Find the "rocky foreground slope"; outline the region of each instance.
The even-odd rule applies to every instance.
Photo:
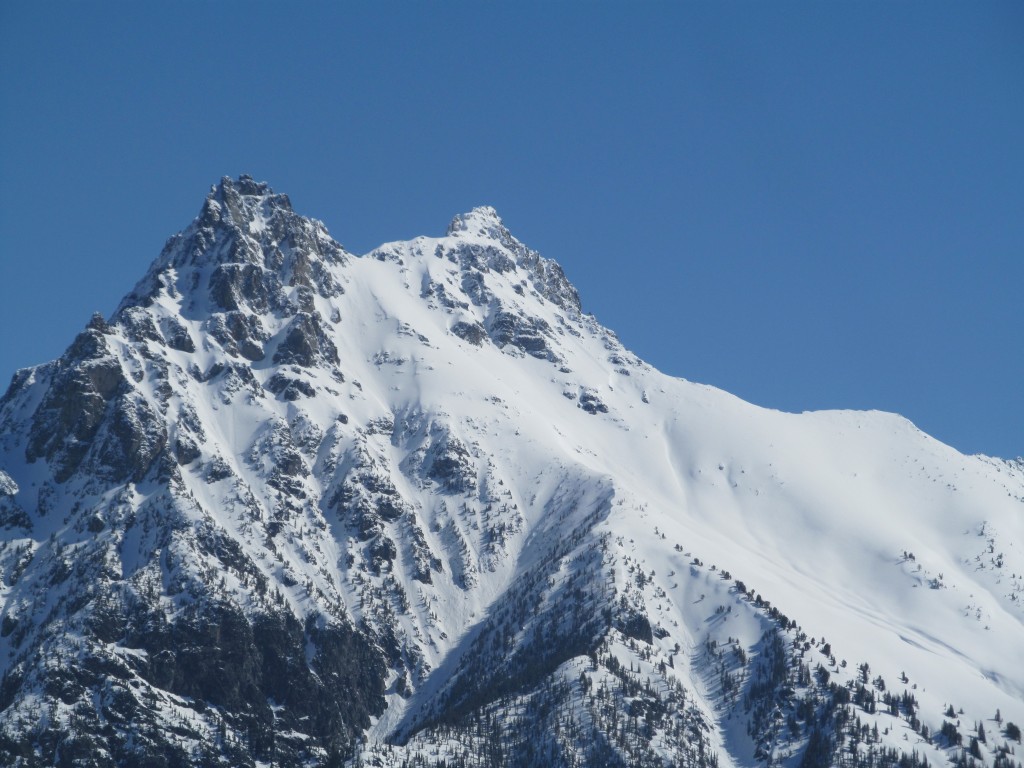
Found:
[[[755,407],[718,390],[662,375],[630,353],[590,315],[558,265],[518,242],[489,207],[456,217],[443,237],[388,244],[360,258],[345,252],[320,223],[294,213],[287,198],[246,176],[216,185],[193,224],[173,239],[109,320],[96,315],[57,361],[17,372],[0,404],[0,763],[5,765],[754,766],[1018,764],[1024,696],[1024,463],[961,455],[894,415],[874,412],[783,413]]]

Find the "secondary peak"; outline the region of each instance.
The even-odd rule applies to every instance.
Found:
[[[472,235],[480,235],[501,240],[508,238],[509,234],[496,210],[490,206],[479,206],[466,213],[460,214],[454,217],[447,230],[448,236],[457,236],[464,233]]]

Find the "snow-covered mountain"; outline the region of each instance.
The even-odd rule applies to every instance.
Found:
[[[751,766],[1018,764],[1024,721],[1024,462],[961,455],[891,413],[841,411],[789,414],[759,408],[711,387],[665,376],[641,361],[588,314],[559,266],[515,240],[491,207],[456,216],[444,236],[387,244],[360,258],[346,252],[320,223],[293,213],[288,198],[245,176],[216,185],[192,224],[173,239],[109,320],[96,315],[59,360],[16,373],[0,404],[0,762],[6,765]]]

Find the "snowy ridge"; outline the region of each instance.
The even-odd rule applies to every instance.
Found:
[[[321,224],[294,214],[288,198],[245,176],[216,185],[193,224],[174,238],[109,320],[96,316],[58,361],[16,373],[0,404],[0,665],[0,752],[6,765],[46,765],[85,759],[95,764],[274,765],[646,765],[1016,764],[1013,723],[1024,724],[1024,463],[960,455],[894,414],[843,411],[789,414],[758,408],[716,389],[665,376],[642,362],[588,314],[559,266],[516,241],[491,207],[456,216],[445,236],[387,244],[360,258],[344,252]]]

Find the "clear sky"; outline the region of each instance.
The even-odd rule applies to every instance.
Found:
[[[1024,447],[1024,2],[746,3],[477,2],[339,3],[65,3],[6,0],[0,12],[0,390],[15,369],[59,356],[96,309],[108,315],[172,234],[188,224],[218,177],[248,173],[289,194],[297,211],[321,219],[347,249],[360,254],[383,241],[441,234],[454,213],[492,203],[518,238],[562,264],[590,310],[639,355],[667,373],[722,387],[752,402],[781,409],[874,408],[902,413],[924,430],[963,451],[1016,457]]]

